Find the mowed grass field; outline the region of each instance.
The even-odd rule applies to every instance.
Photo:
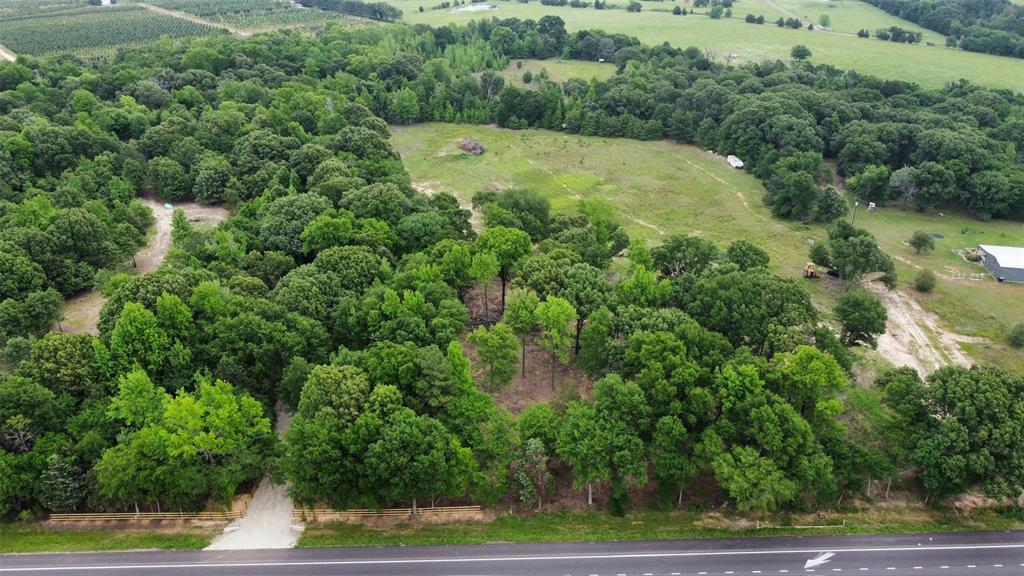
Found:
[[[736,0],[733,9],[734,17],[713,20],[703,15],[672,16],[663,10],[671,10],[672,2],[644,2],[644,11],[632,14],[620,9],[600,10],[545,6],[537,2],[523,3],[498,0],[491,2],[499,8],[493,11],[461,12],[429,9],[437,4],[431,0],[387,0],[404,11],[404,22],[437,25],[467,22],[475,18],[510,17],[538,19],[550,13],[565,20],[567,30],[598,29],[631,35],[650,45],[666,42],[679,47],[695,46],[712,50],[720,62],[732,53],[736,64],[772,59],[788,60],[791,48],[797,44],[807,45],[813,52],[812,62],[824,63],[890,79],[902,79],[933,88],[964,78],[979,84],[1024,92],[1024,60],[946,49],[939,35],[930,32],[926,39],[934,42],[936,46],[899,44],[855,37],[855,30],[895,25],[908,29],[921,30],[913,24],[891,16],[867,4],[853,0],[840,0],[836,8],[830,10],[824,2],[817,8],[817,0]],[[791,1],[792,11],[799,16],[808,15],[816,21],[823,12],[831,15],[833,28],[843,33],[778,28],[772,23],[757,25],[743,22],[746,13],[778,17],[781,13],[775,6],[783,8]]]
[[[772,256],[772,268],[784,275],[800,278],[811,240],[824,239],[825,229],[774,219],[763,203],[764,188],[754,176],[729,167],[722,158],[695,147],[666,142],[652,142],[579,136],[539,130],[515,131],[475,125],[427,124],[394,128],[392,141],[417,185],[453,193],[466,205],[475,192],[486,187],[529,187],[550,198],[554,210],[571,211],[581,198],[599,198],[612,203],[628,233],[656,246],[668,233],[698,234],[723,246],[743,237],[765,248]],[[875,233],[883,249],[895,258],[903,287],[908,290],[919,267],[930,268],[941,276],[934,294],[924,295],[913,292],[924,307],[938,314],[950,330],[990,341],[963,345],[972,358],[1024,372],[1024,352],[1012,350],[1005,343],[1005,334],[1013,322],[1024,319],[1024,285],[998,284],[978,265],[966,263],[952,251],[981,243],[1024,244],[1024,223],[1001,221],[983,223],[963,215],[929,215],[887,207],[869,213],[860,206],[855,223]],[[932,253],[917,255],[904,242],[916,229],[944,235]],[[824,280],[807,284],[817,305],[828,311],[837,295]],[[456,146],[460,138],[472,137],[487,147],[479,158],[461,153]],[[949,268],[960,268],[968,279],[952,280]],[[969,280],[972,273],[984,274],[981,280]]]

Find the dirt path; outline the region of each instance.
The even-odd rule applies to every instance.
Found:
[[[159,267],[171,246],[171,235],[173,210],[166,208],[163,201],[154,197],[143,197],[142,202],[150,208],[155,219],[154,232],[147,245],[136,254],[135,261],[138,274],[148,273]],[[63,319],[59,326],[64,332],[96,335],[100,309],[105,302],[105,298],[97,291],[91,290],[70,298],[65,304],[61,311]],[[229,216],[229,212],[223,207],[203,205],[189,202],[173,205],[185,212],[190,222],[211,225],[215,225]]]
[[[881,299],[888,311],[887,332],[878,339],[878,352],[896,366],[908,366],[914,368],[923,376],[941,367],[951,364],[968,367],[974,362],[960,347],[961,342],[983,342],[983,339],[965,336],[951,332],[942,327],[936,315],[922,308],[918,301],[904,289],[889,291],[877,286],[872,285],[867,288]]]
[[[187,20],[195,23],[223,29],[227,30],[233,34],[243,37],[250,36],[249,32],[221,23],[211,21],[186,12],[168,9],[144,3],[139,3],[138,5],[162,15],[170,16]]]
[[[295,546],[300,532],[292,529],[292,513],[294,505],[287,493],[287,484],[275,484],[268,478],[263,477],[251,501],[244,517],[234,522],[205,549],[210,550],[238,550],[291,548]],[[276,431],[280,436],[290,425],[292,417],[279,405],[277,412],[277,420]]]
[[[0,43],[0,60],[8,61],[12,62],[16,60],[16,54],[5,46]]]

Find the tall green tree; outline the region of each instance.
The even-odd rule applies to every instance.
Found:
[[[567,300],[557,297],[549,296],[537,306],[535,311],[537,323],[541,328],[540,343],[551,355],[550,364],[550,381],[552,389],[554,389],[555,368],[558,361],[565,363],[569,362],[570,347],[573,341],[572,324],[579,318],[575,309]]]
[[[521,230],[498,226],[486,230],[477,238],[477,246],[480,251],[492,253],[498,261],[499,267],[499,276],[502,282],[501,310],[503,315],[505,309],[507,286],[513,270],[532,250],[532,246],[529,234]]]
[[[521,340],[521,374],[525,377],[527,341],[527,336],[532,334],[537,324],[536,310],[541,302],[534,292],[518,288],[511,293],[508,306],[504,312],[503,320]]]
[[[506,324],[500,322],[489,328],[483,326],[479,327],[468,336],[467,340],[476,347],[476,353],[479,360],[484,366],[484,381],[488,387],[492,389],[503,388],[510,383],[516,372],[516,365],[519,358],[519,342],[513,330]]]

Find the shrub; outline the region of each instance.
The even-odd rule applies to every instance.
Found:
[[[1018,322],[1011,330],[1008,337],[1008,343],[1015,348],[1024,348],[1024,322]]]
[[[914,285],[917,290],[924,293],[931,292],[935,287],[937,282],[936,275],[931,270],[923,269],[915,276]]]
[[[914,232],[908,243],[913,248],[914,248],[917,254],[921,254],[923,252],[933,250],[935,246],[933,237],[929,234],[919,230]]]
[[[643,6],[638,2],[634,0],[629,3],[627,7],[627,11],[632,12],[640,12]]]

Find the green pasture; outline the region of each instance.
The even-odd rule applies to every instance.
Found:
[[[498,0],[491,2],[499,8],[492,11],[454,12],[450,9],[430,10],[436,3],[429,0],[387,0],[404,11],[404,22],[437,25],[467,22],[476,18],[511,17],[538,19],[548,14],[561,16],[569,30],[598,29],[635,36],[648,45],[667,42],[675,46],[709,49],[720,63],[731,55],[734,64],[770,59],[788,59],[792,46],[803,43],[813,51],[812,62],[824,63],[886,78],[907,80],[932,88],[964,78],[980,84],[1024,92],[1024,60],[944,48],[941,36],[931,32],[925,39],[934,41],[935,46],[899,44],[855,37],[856,30],[894,25],[919,31],[919,27],[855,0],[841,0],[836,8],[817,7],[814,0],[750,0],[736,0],[732,18],[713,20],[702,14],[674,16],[663,11],[671,9],[672,2],[643,2],[644,10],[638,14],[616,9],[601,10],[545,6],[537,2],[523,3]],[[745,23],[742,18],[748,13],[779,16],[780,11],[769,13],[772,3],[784,7],[788,4],[796,15],[806,14],[816,19],[823,13],[829,13],[838,32],[779,29],[772,23],[758,25]]]
[[[798,278],[807,260],[809,241],[826,237],[823,228],[776,220],[762,203],[764,188],[754,176],[729,167],[722,158],[695,147],[666,142],[652,142],[580,136],[537,130],[515,131],[483,126],[444,124],[425,124],[394,128],[393,142],[416,183],[434,190],[451,192],[467,204],[474,192],[486,187],[529,187],[549,197],[555,210],[571,210],[581,198],[599,198],[612,203],[628,233],[657,245],[665,235],[675,233],[699,234],[723,246],[742,237],[763,246],[771,255],[773,270]],[[883,249],[895,258],[902,285],[910,285],[919,266],[932,269],[940,276],[935,293],[917,295],[923,306],[939,315],[948,328],[960,334],[982,338],[987,341],[962,345],[974,359],[1024,371],[1024,353],[1005,346],[1004,338],[1012,322],[1024,319],[1024,285],[998,284],[979,265],[967,263],[953,251],[983,243],[1024,245],[1024,223],[1003,221],[982,222],[961,214],[924,214],[896,208],[882,208],[867,213],[863,205],[857,211],[856,224],[875,233]],[[932,253],[918,255],[903,242],[918,229],[943,235]],[[836,296],[824,280],[809,284],[817,305],[829,309]],[[455,145],[466,136],[480,141],[488,150],[479,158],[461,153]],[[966,279],[952,280],[954,270],[962,270]],[[981,274],[981,280],[971,280],[971,274]]]

